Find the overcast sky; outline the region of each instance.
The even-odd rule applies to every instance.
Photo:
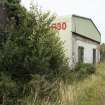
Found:
[[[49,10],[53,13],[55,13],[60,16],[69,15],[74,14],[86,17],[91,18],[101,33],[102,37],[101,36],[102,42],[104,42],[105,44],[105,0],[35,0],[40,7],[44,10]],[[31,0],[22,0],[22,4],[27,8],[29,8],[30,1],[33,1]]]

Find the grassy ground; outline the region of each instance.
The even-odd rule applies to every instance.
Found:
[[[26,104],[29,105],[105,105],[105,62],[103,63],[101,63],[97,65],[97,69],[95,74],[90,75],[83,80],[77,82],[76,80],[73,84],[72,84],[68,86],[69,85],[65,85],[62,83],[60,83],[60,88],[59,90],[61,94],[60,95],[60,99],[57,100],[53,103],[51,103],[47,101],[48,102],[44,101],[41,101],[40,104],[34,104],[33,102],[29,103]]]
[[[65,90],[65,92],[62,92],[63,96],[62,94],[63,98],[62,96],[63,104],[61,105],[105,105],[105,62],[103,63],[101,63],[97,65],[97,69],[95,74],[89,76],[83,80],[78,82],[75,82],[75,83],[71,85],[66,87]],[[63,88],[62,91],[64,90]]]

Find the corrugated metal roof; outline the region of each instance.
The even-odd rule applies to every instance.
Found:
[[[93,21],[89,18],[83,17],[76,15],[72,15],[72,32],[74,32],[83,36],[89,38],[98,42],[101,42],[101,35],[99,31]]]

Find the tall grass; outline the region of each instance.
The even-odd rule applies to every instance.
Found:
[[[37,98],[31,98],[30,102],[28,99],[26,102],[27,104],[25,105],[105,105],[105,62],[103,63],[101,63],[97,65],[97,68],[96,73],[89,76],[83,80],[76,82],[78,81],[76,81],[69,85],[66,85],[62,82],[59,83],[59,92],[60,90],[59,98],[55,98],[57,99],[53,102],[50,102],[49,99],[45,100],[34,100]]]

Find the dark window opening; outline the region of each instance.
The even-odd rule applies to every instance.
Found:
[[[84,47],[80,47],[79,45],[78,50],[78,63],[83,63],[84,61]]]
[[[96,49],[93,49],[93,64],[97,63],[96,62]]]

